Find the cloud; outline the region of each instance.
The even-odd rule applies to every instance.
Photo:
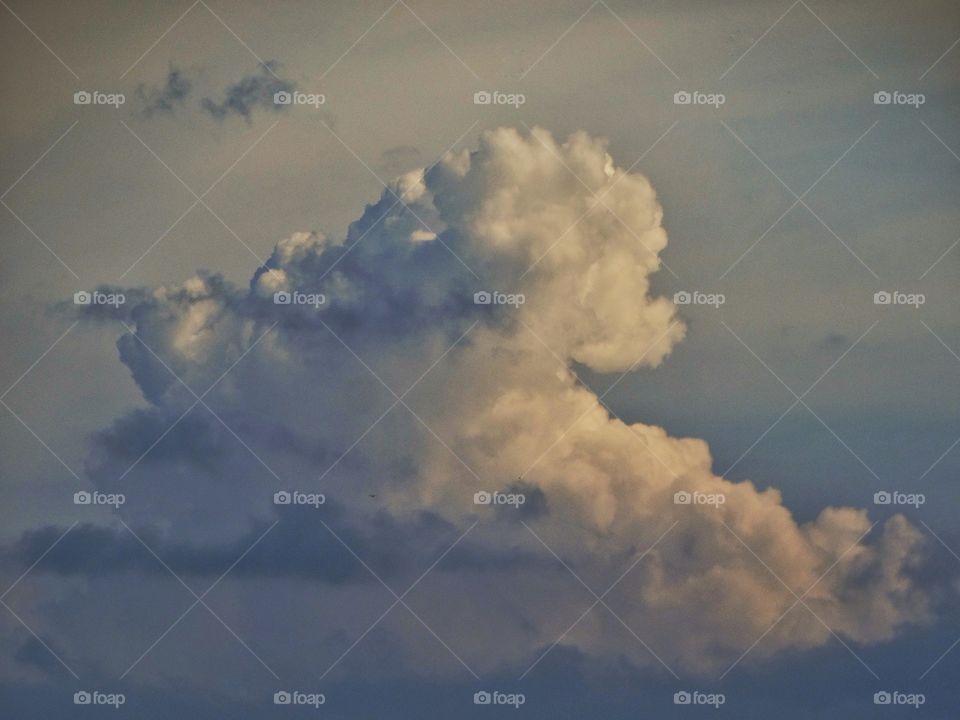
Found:
[[[183,104],[191,92],[193,84],[180,69],[171,66],[164,83],[160,86],[140,84],[137,89],[137,95],[143,104],[142,112],[147,118],[157,114],[170,114],[174,112],[175,108]]]
[[[279,92],[292,92],[296,85],[291,81],[282,79],[276,75],[277,64],[274,60],[263,63],[258,73],[246,76],[225,88],[222,100],[215,100],[209,97],[202,98],[201,105],[214,119],[221,121],[232,115],[238,115],[249,121],[254,110],[259,107],[277,112],[286,106],[274,103],[274,95]]]
[[[777,491],[716,476],[705,440],[672,437],[659,426],[614,418],[572,371],[577,364],[611,377],[662,364],[687,331],[670,299],[652,294],[650,283],[667,243],[658,196],[646,177],[617,168],[602,141],[578,131],[561,144],[546,131],[501,129],[482,134],[478,150],[450,154],[428,172],[411,171],[397,179],[339,240],[304,231],[281,241],[244,289],[206,272],[182,283],[137,293],[125,311],[136,329],[119,340],[120,355],[149,404],[99,433],[85,470],[100,488],[128,492],[124,516],[143,527],[152,523],[179,537],[185,570],[190,546],[232,548],[193,558],[206,567],[218,566],[276,512],[265,492],[292,486],[335,495],[350,527],[387,522],[377,542],[397,544],[425,513],[446,529],[445,541],[479,521],[469,551],[487,562],[459,563],[439,574],[426,614],[457,629],[456,645],[478,667],[526,667],[582,613],[584,598],[569,593],[573,579],[555,555],[599,593],[621,576],[608,604],[668,664],[690,672],[718,673],[763,635],[747,662],[828,644],[832,633],[861,645],[889,640],[904,626],[931,618],[931,599],[916,579],[926,553],[921,534],[900,515],[873,529],[865,510],[826,507],[813,522],[798,524]],[[621,624],[597,613],[563,636],[562,644],[601,662],[623,657],[639,666],[659,665],[645,646],[625,641]],[[473,504],[477,491],[525,492],[532,500],[525,511]],[[324,295],[322,305],[275,304],[276,292]],[[523,296],[522,304],[474,304],[479,291]],[[725,499],[721,505],[674,504],[678,491]],[[542,555],[546,565],[513,562],[505,547]],[[349,536],[367,553],[375,546],[360,534]],[[317,536],[299,537],[300,547],[319,547]]]
[[[249,527],[242,536],[228,543],[200,545],[181,541],[148,526],[132,532],[122,526],[110,527],[86,523],[75,528],[45,556],[36,573],[70,577],[100,578],[133,574],[167,576],[168,568],[183,578],[217,578],[240,557],[246,558],[230,573],[233,578],[293,578],[333,585],[377,582],[374,576],[356,560],[346,546],[379,569],[377,575],[386,581],[400,580],[443,554],[462,531],[429,510],[408,518],[397,518],[384,511],[374,511],[361,527],[334,500],[320,510],[312,507],[278,506],[276,510],[276,529],[268,533],[269,524],[263,523]],[[542,568],[549,563],[534,552],[504,553],[466,541],[448,553],[442,572],[455,572],[502,567],[507,561],[514,567]],[[23,572],[64,534],[64,528],[49,526],[24,533],[4,554],[4,560],[13,571]],[[246,556],[246,551],[256,543],[257,551]],[[164,561],[162,565],[144,544]]]

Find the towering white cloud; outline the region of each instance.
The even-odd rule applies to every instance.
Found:
[[[215,519],[196,532],[197,506],[171,501],[171,486],[195,498],[230,491],[232,506],[214,505],[226,535],[240,518],[273,512],[257,495],[273,473],[334,492],[360,518],[370,491],[399,519],[427,508],[463,528],[477,515],[473,492],[519,485],[544,497],[547,511],[523,515],[528,525],[576,570],[606,588],[645,550],[663,538],[610,595],[611,607],[670,665],[711,672],[732,662],[808,590],[802,601],[753,651],[757,658],[785,649],[820,646],[836,635],[862,644],[890,639],[900,626],[929,616],[928,598],[909,578],[922,553],[920,534],[899,516],[873,531],[865,510],[826,508],[813,523],[798,524],[775,491],[716,477],[706,441],[671,437],[659,426],[618,421],[572,373],[576,363],[615,378],[635,368],[659,366],[686,331],[671,301],[651,295],[649,281],[667,241],[657,196],[645,177],[616,168],[603,142],[578,132],[561,144],[540,128],[527,135],[502,128],[482,135],[478,150],[449,155],[433,169],[405,174],[355,224],[342,242],[303,232],[278,243],[266,268],[257,272],[248,290],[235,289],[214,276],[198,276],[177,287],[161,288],[132,307],[130,316],[142,341],[199,393],[240,360],[207,400],[230,428],[249,441],[262,461],[234,455],[235,441],[216,418],[205,416],[203,441],[140,469],[157,481],[139,491],[153,497],[148,514],[190,534],[205,536]],[[506,564],[484,570],[517,588],[516,602],[496,605],[504,628],[514,624],[522,643],[492,648],[485,633],[464,632],[458,641],[465,656],[485,667],[528,662],[583,611],[583,601],[557,600],[556,577],[524,575]],[[125,337],[120,350],[152,406],[105,431],[89,468],[101,484],[111,484],[126,462],[116,451],[130,435],[146,446],[194,401],[135,338]],[[624,640],[622,627],[590,616],[562,641],[598,658],[625,654],[638,663],[656,662],[644,647]],[[492,551],[519,544],[543,549],[522,524],[488,512],[504,527],[484,539]],[[273,304],[278,290],[325,295],[320,307]],[[370,431],[366,431],[395,400],[376,377],[400,395],[443,355],[408,397]],[[724,497],[723,505],[676,505],[673,496],[679,491]],[[474,304],[478,290],[523,296],[522,305]],[[205,467],[196,457],[206,451],[221,459]],[[475,612],[483,616],[487,601],[477,592]],[[190,465],[189,478],[168,469]]]

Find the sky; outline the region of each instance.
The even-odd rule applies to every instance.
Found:
[[[686,1],[255,3],[0,1],[0,274],[0,706],[7,717],[272,718],[691,717],[954,718],[959,704],[960,473],[960,251],[959,12],[954,2]]]

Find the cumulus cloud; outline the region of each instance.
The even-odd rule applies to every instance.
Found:
[[[129,493],[123,512],[132,523],[159,525],[186,543],[218,547],[213,565],[230,555],[221,548],[248,538],[251,519],[260,524],[277,514],[267,495],[285,484],[336,495],[352,527],[372,521],[371,502],[393,522],[382,543],[428,513],[449,537],[480,519],[469,552],[492,560],[440,567],[425,615],[454,630],[450,641],[478,668],[526,667],[591,604],[569,590],[578,584],[541,544],[541,539],[599,593],[629,569],[608,599],[611,608],[670,666],[707,674],[723,669],[764,633],[809,589],[802,602],[755,647],[750,659],[827,644],[832,633],[859,644],[889,640],[901,626],[930,618],[930,599],[914,578],[925,554],[921,534],[899,515],[873,530],[865,510],[826,507],[812,522],[798,523],[777,491],[717,477],[706,441],[673,437],[655,424],[621,422],[571,370],[576,364],[616,377],[663,363],[687,330],[670,300],[652,294],[650,283],[667,240],[657,195],[647,178],[616,167],[603,142],[579,131],[562,143],[540,128],[527,135],[503,128],[482,134],[478,150],[450,154],[433,168],[404,174],[338,240],[305,231],[281,241],[247,288],[234,287],[213,273],[136,295],[124,310],[136,333],[122,336],[118,349],[148,403],[98,434],[86,470],[99,488]],[[648,649],[624,637],[622,626],[597,610],[565,635],[561,643],[599,661],[625,657],[641,667],[657,663]],[[475,506],[472,496],[482,489],[526,493],[532,504],[523,512]],[[323,294],[321,306],[274,304],[276,291]],[[522,305],[474,304],[479,291],[524,295]],[[725,497],[720,506],[674,504],[677,491]],[[547,564],[511,562],[509,549],[542,555]],[[299,540],[313,548],[321,542],[309,533]],[[511,588],[492,597],[490,587]]]
[[[268,61],[261,66],[258,73],[248,75],[227,87],[224,91],[222,99],[218,100],[208,97],[202,99],[201,106],[214,118],[221,121],[232,115],[240,116],[249,121],[256,107],[278,111],[286,106],[274,103],[274,95],[279,92],[293,92],[294,82],[278,77],[276,73],[278,66],[275,61]]]

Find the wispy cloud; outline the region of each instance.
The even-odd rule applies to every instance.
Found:
[[[164,82],[159,85],[146,85],[141,83],[137,89],[137,95],[143,104],[142,113],[148,117],[158,114],[172,114],[177,107],[182,106],[193,89],[193,83],[181,69],[171,66]]]
[[[274,102],[275,93],[294,91],[295,85],[292,81],[280,79],[274,74],[279,65],[274,61],[268,61],[265,67],[261,67],[259,72],[245,76],[238,81],[227,86],[219,100],[208,97],[202,99],[200,106],[214,118],[221,121],[231,116],[239,116],[249,121],[256,108],[278,111],[286,106]]]

